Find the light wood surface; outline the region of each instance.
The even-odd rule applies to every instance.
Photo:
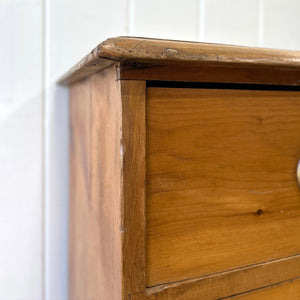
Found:
[[[70,299],[121,299],[122,287],[122,270],[121,243],[122,239],[120,227],[121,223],[121,173],[120,158],[121,136],[121,102],[120,85],[116,78],[116,72],[114,66],[98,74],[94,75],[86,81],[79,82],[71,87],[71,99],[70,104],[71,128],[70,191]]]
[[[235,297],[223,298],[222,299],[245,300],[299,300],[300,298],[300,279],[295,279],[297,280],[291,280],[287,282],[270,287],[247,293],[247,294],[236,296]]]
[[[300,192],[296,180],[296,167],[300,154],[300,97],[298,92],[233,90],[217,90],[162,88],[148,88],[147,93],[147,193],[146,217],[147,223],[146,248],[146,283],[148,287],[160,284],[187,279],[290,256],[300,254]]]
[[[87,234],[89,230],[88,226],[89,212],[87,205],[89,202],[91,194],[91,170],[90,166],[91,160],[90,154],[91,150],[91,140],[90,119],[91,115],[90,80],[89,79],[78,82],[70,87],[70,172],[69,231],[69,299],[83,299],[87,294],[88,284],[86,275],[88,272],[88,253],[87,246],[89,243],[89,238]]]
[[[111,66],[100,73],[93,74],[88,80],[81,81],[71,86],[70,97],[71,136],[70,175],[70,299],[126,299],[130,294],[140,292],[145,289],[145,219],[145,108],[146,86],[145,81],[117,81],[117,72],[115,66]],[[123,95],[121,99],[121,90]]]
[[[145,120],[146,86],[145,81],[121,81],[122,99],[122,149],[121,147],[122,157],[123,198],[122,205],[122,227],[123,279],[123,291],[124,295],[140,292],[145,289],[145,190],[146,172],[145,149],[146,145]]]
[[[153,39],[129,37],[110,38],[100,44],[89,54],[76,65],[65,75],[58,81],[62,84],[69,84],[103,69],[110,65],[113,61],[125,63],[129,61],[137,62],[166,63],[170,64],[175,63],[206,65],[215,63],[228,66],[261,67],[265,67],[269,66],[290,69],[300,69],[300,51],[270,49],[238,46],[215,44],[178,41]]]
[[[91,283],[87,299],[106,299],[119,300],[122,295],[122,255],[121,244],[122,240],[121,221],[121,176],[120,159],[121,137],[121,93],[120,84],[116,79],[116,71],[114,65],[100,73],[94,74],[91,78],[91,89],[92,105],[91,128],[92,149],[91,156],[92,162],[91,166],[92,172],[92,198],[90,202],[85,204],[89,206],[89,212],[90,234],[89,239],[90,243],[89,262],[90,270],[86,275]]]

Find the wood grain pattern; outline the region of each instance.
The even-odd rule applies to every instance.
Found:
[[[288,300],[299,300],[300,298],[300,280],[299,278],[295,280],[291,280],[287,282],[255,291],[246,294],[233,297],[229,297],[225,299],[244,300],[283,300],[281,299]]]
[[[145,121],[145,111],[146,85],[145,81],[121,81],[122,99],[122,135],[123,171],[123,186],[122,219],[123,241],[122,249],[123,257],[123,285],[124,295],[140,292],[145,289],[145,185],[146,177],[145,150],[146,144]]]
[[[65,76],[60,83],[72,83],[70,91],[70,118],[71,130],[70,153],[70,299],[125,300],[170,300],[223,299],[234,296],[238,299],[279,299],[283,295],[298,300],[298,281],[287,282],[300,277],[300,191],[296,181],[296,167],[300,154],[300,91],[274,91],[174,88],[146,88],[146,80],[246,83],[286,85],[300,85],[300,52],[199,43],[133,38],[114,38],[103,42]]]
[[[87,77],[100,71],[112,65],[116,65],[116,61],[114,60],[99,57],[98,52],[98,47],[94,49],[69,70],[66,74],[61,77],[58,82],[59,84],[68,85]]]
[[[91,155],[92,163],[91,167],[92,173],[92,198],[90,202],[85,204],[89,206],[89,224],[90,222],[89,240],[90,244],[88,256],[88,264],[90,267],[88,274],[85,274],[90,282],[87,299],[105,299],[118,300],[122,298],[122,257],[121,198],[121,147],[122,121],[121,117],[122,113],[120,81],[116,81],[116,70],[114,65],[91,77],[92,118],[92,148]]]
[[[70,170],[71,181],[70,188],[70,299],[127,299],[129,294],[143,291],[145,287],[145,146],[145,108],[146,86],[145,81],[117,81],[117,71],[114,65],[102,71],[91,76],[88,80],[80,81],[72,86],[70,95],[71,121],[72,128]]]
[[[170,284],[161,285],[151,288],[147,288],[144,293],[135,294],[131,296],[131,300],[168,300],[172,299],[181,300],[197,300],[201,299],[210,300],[214,300],[234,295],[243,293],[266,286],[272,285],[295,278],[299,277],[300,273],[300,256],[295,256],[270,262],[242,268],[220,273]]]
[[[121,217],[121,127],[122,123],[121,118],[122,107],[120,83],[116,79],[116,70],[114,66],[94,75],[87,80],[78,83],[71,87],[70,98],[70,111],[72,131],[71,140],[70,179],[70,299],[122,299],[122,263],[121,246],[122,242]]]
[[[64,76],[60,79],[59,83],[64,84],[69,84],[101,70],[112,63],[110,61],[118,61],[125,63],[129,61],[133,62],[168,63],[180,63],[198,65],[205,65],[215,63],[222,65],[231,66],[265,67],[267,66],[290,69],[300,69],[300,52],[298,51],[269,49],[226,45],[203,43],[178,41],[125,37],[118,38],[112,38],[105,41],[100,44],[89,54],[76,65]],[[300,84],[299,80],[296,81]]]
[[[91,160],[90,153],[91,146],[90,116],[91,103],[90,92],[90,84],[89,80],[84,80],[75,84],[70,87],[70,162],[70,184],[69,219],[69,299],[84,299],[87,293],[88,286],[86,275],[88,272],[87,258],[88,260],[87,246],[89,242],[87,234],[88,228],[89,211],[86,205],[90,200],[91,178],[91,173],[90,164]]]
[[[219,44],[169,40],[129,37],[120,37],[118,38],[110,38],[100,44],[98,55],[107,58],[117,60],[127,60],[151,62],[156,61],[164,61],[168,63],[173,62],[188,62],[192,63],[203,62],[213,62],[231,64],[267,65],[287,67],[300,67],[300,52],[298,51],[261,48]]]
[[[295,170],[300,154],[300,97],[298,92],[266,91],[148,88],[147,93],[147,197],[146,214],[147,226],[146,249],[146,283],[148,287],[164,283],[178,281],[299,254],[300,250],[300,192],[296,181]]]

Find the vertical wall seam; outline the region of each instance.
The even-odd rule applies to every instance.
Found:
[[[42,64],[41,68],[42,74],[42,99],[41,97],[42,105],[41,103],[42,109],[41,113],[42,115],[42,120],[41,128],[42,133],[41,140],[42,162],[41,170],[42,176],[41,199],[42,197],[41,214],[41,224],[42,228],[41,233],[41,247],[42,251],[41,256],[41,270],[42,274],[41,275],[42,285],[41,289],[42,299],[45,299],[45,243],[44,239],[45,227],[45,128],[44,124],[45,108],[45,85],[46,87],[45,80],[45,26],[46,4],[46,0],[42,0],[42,17],[41,21],[42,33],[41,31],[42,39],[42,50],[41,48]]]
[[[204,41],[204,1],[206,0],[198,0],[198,4],[197,2],[198,7],[198,11],[197,18],[198,18],[197,25],[198,25],[197,32],[197,37],[198,41]]]
[[[201,27],[200,29],[200,14],[201,0],[197,0],[197,26],[196,30],[197,34],[197,41],[198,41],[202,40],[200,38]]]
[[[128,35],[133,35],[134,33],[134,0],[127,0],[127,23],[128,21],[127,27],[127,31]]]
[[[49,121],[50,111],[49,78],[49,24],[50,20],[49,16],[50,10],[50,4],[49,0],[43,0],[43,45],[43,299],[48,299],[48,295],[49,291],[48,282],[49,272],[48,263],[49,253],[48,255],[49,247],[49,146],[50,134]]]
[[[259,47],[263,47],[264,45],[264,0],[258,0],[258,45]]]

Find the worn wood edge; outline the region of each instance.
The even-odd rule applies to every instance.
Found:
[[[289,67],[300,67],[300,51],[263,48],[219,44],[181,41],[157,39],[130,37],[109,38],[100,45],[100,56],[103,57],[118,60],[130,59],[137,61],[155,61],[178,62],[192,62],[190,63],[201,62],[232,63],[258,65],[277,65]]]
[[[97,46],[95,49],[81,60],[75,65],[64,75],[56,82],[60,85],[68,85],[76,82],[102,70],[107,68],[116,63],[114,60],[103,58],[98,56],[97,50]]]
[[[229,297],[235,295],[245,293],[260,288],[273,285],[278,283],[287,281],[296,278],[300,276],[300,254],[298,254],[293,256],[254,265],[239,268],[227,271],[196,278],[189,279],[182,281],[165,284],[161,284],[153,287],[146,288],[144,292],[131,295],[131,300],[146,300],[151,299],[159,300],[176,299],[180,300],[187,299],[192,300],[203,299],[210,300]]]
[[[133,37],[117,37],[105,40],[95,48],[58,81],[59,84],[69,84],[101,70],[116,61],[124,62],[128,60],[139,62],[184,63],[202,64],[211,63],[235,65],[256,66],[270,66],[296,69],[300,69],[300,51],[274,49],[251,47],[228,45],[205,43],[141,38]]]
[[[122,286],[124,299],[128,298],[130,294],[144,291],[146,286],[145,273],[145,212],[146,158],[146,118],[145,113],[146,85],[146,81],[121,81],[122,109],[122,138],[121,145],[122,167],[122,189],[121,220],[122,242],[122,249],[123,281]]]

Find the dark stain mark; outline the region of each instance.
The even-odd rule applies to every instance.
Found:
[[[133,68],[136,69],[141,69],[143,67],[142,63],[136,62],[133,63]]]
[[[258,209],[255,214],[259,216],[263,214],[264,213],[262,209]]]

